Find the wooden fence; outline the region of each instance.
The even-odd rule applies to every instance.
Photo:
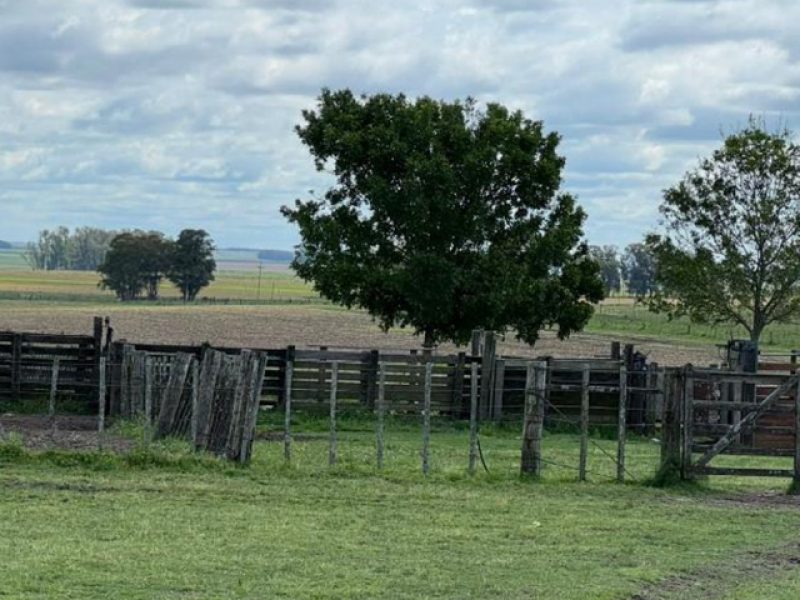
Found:
[[[59,387],[62,393],[95,402],[97,397],[93,392],[97,387],[100,368],[100,359],[103,352],[103,320],[95,319],[93,335],[74,335],[10,332],[0,332],[0,400],[18,402],[35,397],[43,391],[49,390],[54,362],[59,364]]]

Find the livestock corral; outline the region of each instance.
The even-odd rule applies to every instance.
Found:
[[[59,591],[59,580],[91,597],[94,589],[142,598],[158,587],[163,597],[275,597],[482,597],[611,598],[760,597],[765,589],[796,591],[794,531],[800,520],[794,497],[782,493],[797,476],[795,355],[762,357],[761,370],[745,371],[734,352],[691,365],[657,361],[646,341],[621,345],[606,337],[560,356],[477,331],[468,347],[413,348],[414,337],[367,335],[382,344],[334,344],[335,326],[316,338],[296,320],[282,334],[246,338],[247,344],[208,343],[195,333],[168,340],[170,330],[155,323],[145,336],[112,313],[110,319],[85,320],[70,328],[30,327],[0,334],[0,421],[6,438],[0,445],[0,510],[15,517],[0,521],[0,537],[21,540],[20,550],[8,555],[4,588],[11,596],[38,597]],[[69,570],[74,528],[88,532],[80,570]],[[685,480],[668,489],[645,484]],[[33,568],[41,576],[32,582],[21,575]],[[342,321],[349,314],[316,307]],[[230,330],[231,339],[241,340],[248,334]]]

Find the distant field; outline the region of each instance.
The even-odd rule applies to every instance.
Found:
[[[319,296],[309,286],[293,275],[286,265],[273,263],[263,263],[260,276],[256,252],[226,251],[220,257],[215,281],[200,293],[201,298],[221,300],[262,301],[284,301],[292,299],[315,299]],[[19,251],[0,252],[0,299],[21,299],[100,302],[105,301],[114,302],[114,293],[98,288],[99,276],[94,272],[50,271],[33,271],[28,267]],[[179,291],[166,280],[162,286],[161,295],[166,299],[179,299]]]

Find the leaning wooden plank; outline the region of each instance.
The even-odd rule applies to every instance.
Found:
[[[174,360],[169,378],[160,409],[156,432],[156,437],[161,438],[172,435],[177,413],[183,394],[192,358],[192,355],[184,353],[179,353]]]
[[[784,395],[795,386],[797,386],[800,376],[794,375],[787,379],[763,400],[759,404],[757,409],[742,417],[741,421],[733,425],[727,433],[716,443],[697,461],[696,466],[701,467],[705,466],[712,459],[733,443],[737,436],[743,431],[748,429],[755,423],[756,419],[765,412]]]
[[[250,382],[250,373],[252,369],[254,355],[250,350],[244,349],[241,352],[241,361],[233,401],[227,441],[226,446],[226,455],[231,460],[236,460],[238,456],[241,446],[242,432],[242,416],[244,412],[245,400],[248,394]]]
[[[197,450],[206,448],[211,422],[211,410],[218,378],[225,357],[224,353],[208,349],[204,355],[200,375],[197,409],[197,430],[194,445]]]
[[[248,404],[246,408],[239,462],[248,464],[252,456],[252,449],[256,434],[256,427],[264,377],[263,376],[267,360],[267,355],[263,353],[257,353],[253,365],[249,389]]]
[[[218,455],[224,454],[227,444],[233,401],[240,369],[240,358],[236,356],[226,356],[221,371],[212,405],[210,430],[206,446],[208,450]]]

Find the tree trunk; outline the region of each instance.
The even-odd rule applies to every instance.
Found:
[[[434,333],[432,329],[426,327],[425,331],[425,335],[423,345],[423,354],[429,357],[432,353],[434,345]]]

